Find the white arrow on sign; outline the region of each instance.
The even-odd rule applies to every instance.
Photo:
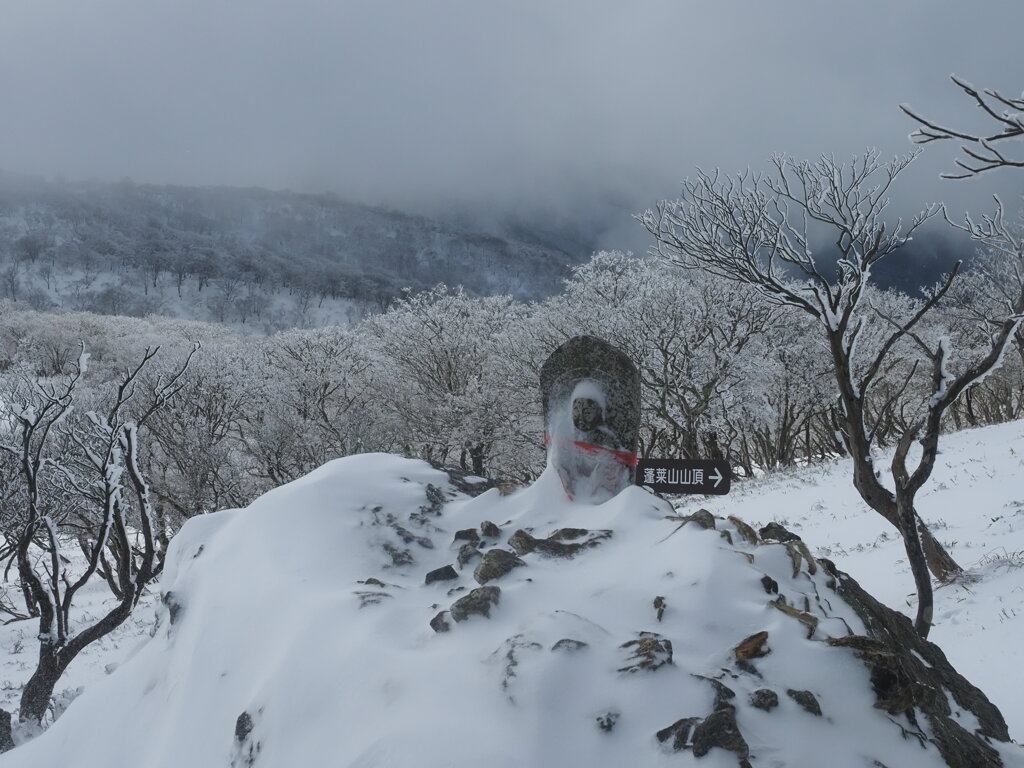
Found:
[[[724,478],[719,469],[716,467],[713,474],[710,475],[709,478],[715,480],[714,486],[716,489]]]

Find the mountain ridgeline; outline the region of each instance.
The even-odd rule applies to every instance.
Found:
[[[352,322],[383,308],[406,289],[416,291],[441,283],[460,285],[473,294],[506,293],[521,299],[537,299],[558,291],[571,266],[590,256],[586,249],[573,254],[544,241],[471,232],[436,220],[343,201],[335,196],[234,188],[195,188],[95,182],[73,183],[0,175],[0,296],[43,310],[66,309],[138,316],[160,314],[221,322],[256,331]]]

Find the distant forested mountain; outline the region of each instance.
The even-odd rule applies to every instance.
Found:
[[[0,174],[0,295],[43,310],[60,308],[129,315],[161,314],[220,322],[262,330],[351,322],[384,307],[405,289],[419,290],[441,283],[460,285],[473,294],[506,293],[521,299],[537,299],[558,291],[571,266],[590,256],[587,252],[571,253],[539,238],[519,238],[477,233],[428,218],[346,202],[332,195],[313,195],[255,189],[166,187],[121,183],[71,183]]]

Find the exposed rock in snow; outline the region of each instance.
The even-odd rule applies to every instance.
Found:
[[[875,706],[893,715],[904,715],[914,727],[912,733],[921,740],[927,739],[936,745],[949,765],[967,765],[978,768],[1001,765],[998,753],[987,741],[1007,742],[1010,735],[1002,715],[980,690],[956,672],[937,645],[920,639],[908,618],[887,608],[862,589],[856,581],[840,571],[829,560],[821,560],[826,570],[834,579],[833,587],[838,595],[857,612],[866,629],[866,633],[829,638],[829,645],[854,649],[869,669],[872,688],[876,698]]]
[[[779,699],[777,693],[769,689],[756,689],[751,693],[748,700],[751,706],[766,711],[770,711],[779,705]]]
[[[596,546],[606,539],[611,537],[613,531],[607,530],[590,531],[586,529],[573,528],[567,529],[563,528],[555,531],[546,538],[536,538],[526,531],[521,529],[517,530],[509,539],[509,545],[521,556],[535,551],[545,556],[571,558],[584,549]]]
[[[503,577],[517,567],[525,565],[523,561],[512,552],[495,548],[484,553],[480,562],[474,570],[474,577],[478,583],[483,585],[490,581]]]
[[[439,581],[445,581],[458,579],[459,575],[453,566],[449,564],[431,571],[426,574],[424,584],[430,584]]]
[[[709,514],[684,521],[662,500],[635,486],[600,506],[567,502],[557,477],[546,473],[531,487],[503,497],[496,488],[471,499],[428,464],[386,455],[360,455],[336,461],[257,500],[251,507],[192,519],[172,541],[164,584],[164,619],[152,638],[113,673],[88,689],[45,734],[0,758],[2,767],[73,765],[88,768],[329,765],[356,768],[647,766],[890,768],[1024,766],[996,707],[948,664],[940,648],[914,637],[909,620],[874,601],[853,579],[776,529],[763,538],[744,524]],[[465,568],[443,583],[423,583],[472,543],[454,539],[455,531],[483,529],[482,520],[505,520],[478,564],[500,560],[509,567],[482,587]],[[506,531],[525,531],[532,541],[586,542],[591,532],[615,532],[573,559],[546,556],[538,546],[517,555],[504,549]]]
[[[466,543],[460,547],[457,556],[457,561],[460,568],[464,567],[473,560],[481,557],[481,554],[479,550],[474,544]]]
[[[480,615],[489,619],[491,607],[499,603],[501,594],[500,586],[484,586],[472,590],[465,596],[459,599],[451,606],[450,615],[457,622],[464,621],[472,615]]]
[[[622,644],[621,648],[629,650],[629,655],[624,666],[619,668],[619,672],[635,673],[644,670],[652,671],[658,669],[667,664],[671,664],[673,654],[671,641],[656,633],[643,631],[637,633],[637,637]]]
[[[750,636],[733,648],[733,653],[737,660],[748,660],[765,656],[770,652],[770,648],[766,645],[768,638],[768,632],[762,631]]]
[[[817,717],[821,717],[822,713],[820,705],[812,692],[804,690],[787,689],[786,693],[792,699],[805,711]]]

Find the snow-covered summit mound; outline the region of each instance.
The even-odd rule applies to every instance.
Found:
[[[418,461],[377,454],[344,458],[262,497],[248,508],[192,519],[173,540],[163,584],[165,612],[151,639],[115,673],[83,694],[48,732],[0,759],[3,766],[203,767],[207,766],[504,767],[665,765],[844,768],[1024,764],[999,714],[983,695],[953,671],[937,648],[902,634],[910,622],[874,602],[852,581],[777,525],[755,532],[743,523],[702,513],[679,519],[667,503],[634,486],[599,507],[569,503],[552,473],[509,497],[493,489],[471,499],[468,484]]]

